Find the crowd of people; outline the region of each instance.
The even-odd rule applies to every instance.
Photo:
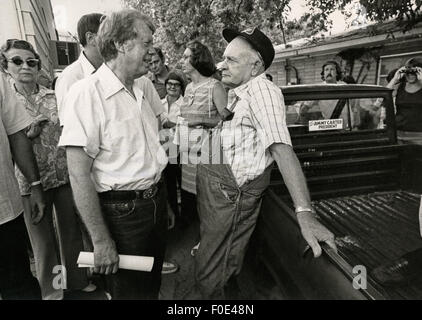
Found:
[[[135,10],[122,10],[107,16],[95,13],[83,16],[78,23],[78,37],[83,50],[78,60],[64,70],[49,89],[41,83],[41,60],[32,45],[24,40],[10,39],[1,48],[0,105],[0,293],[3,299],[63,299],[66,290],[92,291],[96,289],[85,269],[77,268],[76,261],[80,251],[94,252],[94,274],[104,275],[106,293],[112,299],[158,299],[162,274],[177,271],[178,264],[165,260],[167,233],[175,224],[185,227],[198,218],[200,227],[196,245],[191,252],[195,260],[194,284],[186,299],[228,299],[226,288],[240,272],[248,244],[259,214],[264,192],[269,185],[271,166],[275,161],[293,200],[302,235],[318,258],[321,254],[321,241],[336,250],[334,235],[317,220],[304,175],[293,149],[286,123],[285,107],[282,93],[266,72],[272,63],[275,53],[270,39],[256,27],[241,32],[224,28],[222,35],[227,43],[223,61],[217,67],[208,46],[196,40],[187,43],[180,63],[181,70],[168,68],[163,50],[153,46],[154,25],[151,19]],[[420,127],[420,122],[403,101],[419,102],[415,85],[410,78],[398,88],[397,112],[412,123],[401,127],[403,135]],[[151,273],[119,269],[119,254],[155,257]],[[27,233],[33,251],[37,281],[32,277],[28,256]],[[56,286],[55,266],[65,267],[65,286]],[[324,81],[337,77],[335,64],[329,63],[323,69]],[[400,69],[392,81],[397,82]]]

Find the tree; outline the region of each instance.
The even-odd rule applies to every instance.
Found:
[[[221,58],[225,45],[224,41],[221,36],[222,29],[226,27],[234,28],[241,30],[251,26],[257,26],[271,37],[275,45],[284,43],[295,38],[295,35],[309,36],[317,33],[321,29],[309,26],[316,26],[311,16],[307,15],[298,21],[287,21],[286,17],[290,10],[289,4],[290,0],[237,0],[228,2],[223,0],[125,0],[126,5],[139,10],[152,17],[157,26],[155,37],[155,43],[165,51],[170,64],[176,65],[182,54],[187,41],[194,39],[199,39],[209,46],[217,61]]]
[[[157,31],[155,35],[155,43],[165,51],[170,64],[175,65],[180,58],[187,42],[193,39],[198,39],[207,44],[218,62],[221,58],[225,44],[221,36],[221,32],[224,27],[231,27],[241,30],[252,26],[256,26],[263,30],[272,40],[275,45],[282,44],[294,39],[312,36],[320,32],[329,30],[331,22],[328,18],[330,14],[336,10],[345,10],[347,6],[357,1],[365,7],[368,18],[374,21],[383,21],[394,18],[401,22],[405,30],[412,28],[416,23],[422,20],[421,7],[422,0],[306,0],[311,10],[298,20],[291,20],[287,19],[291,11],[290,5],[291,0],[236,0],[232,1],[218,0],[124,0],[127,6],[135,8],[152,17],[157,26]]]
[[[314,15],[319,19],[326,20],[330,14],[336,10],[344,10],[345,7],[350,4],[356,2],[360,3],[365,9],[367,18],[373,21],[380,22],[392,19],[397,19],[402,26],[404,27],[405,31],[410,29],[416,25],[417,23],[422,21],[422,0],[307,0],[308,5],[311,7],[312,13]]]

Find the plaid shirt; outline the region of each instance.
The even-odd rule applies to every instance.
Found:
[[[277,143],[291,145],[290,135],[287,129],[284,100],[281,91],[276,85],[269,81],[262,75],[251,80],[245,84],[229,91],[228,109],[234,113],[233,120],[223,122],[221,137],[221,142],[224,153],[225,160],[230,165],[237,183],[240,187],[261,175],[274,161],[269,151],[269,147]]]

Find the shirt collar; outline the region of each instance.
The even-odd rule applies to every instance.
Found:
[[[230,94],[234,95],[233,94],[238,97],[241,97],[248,89],[253,83],[261,80],[264,79],[264,74],[263,74],[251,79],[247,82],[244,84],[229,91],[229,96]]]
[[[228,95],[228,108],[226,108],[230,111],[234,111],[233,110],[239,100],[246,95],[251,85],[256,82],[265,79],[263,74],[253,78],[244,84],[233,89],[229,90]]]
[[[89,76],[90,75],[95,72],[95,68],[89,61],[85,55],[84,52],[82,52],[78,60],[80,63],[85,77]]]
[[[34,93],[35,97],[37,98],[41,98],[47,95],[51,94],[55,94],[56,93],[52,90],[38,84],[37,85],[38,88],[36,93]],[[12,86],[12,87],[16,93],[22,96],[24,95],[22,93],[18,91],[15,81],[13,79]]]
[[[178,100],[175,101],[174,104],[179,104],[177,105],[183,104],[184,100],[184,97],[181,95]],[[168,105],[167,94],[165,98],[161,100],[162,103],[165,108],[168,108]]]
[[[127,91],[132,97],[132,93],[130,93],[120,80],[110,68],[104,63],[97,71],[95,74],[101,84],[104,91],[105,99],[108,99],[122,90]],[[138,101],[142,101],[144,94],[142,90],[137,86],[135,81],[133,87],[133,91],[134,89],[135,96]]]
[[[104,63],[97,71],[95,74],[102,86],[104,91],[105,97],[105,99],[108,99],[115,94],[120,91],[126,89],[124,85],[122,83],[110,68]]]

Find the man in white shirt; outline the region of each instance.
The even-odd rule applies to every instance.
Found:
[[[299,102],[295,107],[297,108],[300,115],[300,122],[304,124],[308,125],[309,121],[327,119],[342,119],[343,123],[343,130],[347,130],[359,128],[361,124],[361,116],[362,108],[358,105],[364,101],[357,99],[335,99],[333,100],[316,100]],[[323,64],[321,73],[322,85],[347,85],[342,79],[344,79],[343,73],[339,63],[333,60],[329,60]]]
[[[93,13],[82,16],[79,20],[77,27],[78,37],[83,50],[77,61],[65,68],[56,81],[55,90],[59,119],[61,124],[63,124],[64,104],[65,99],[71,87],[77,82],[87,77],[95,72],[100,67],[103,62],[103,59],[99,51],[96,39],[97,34],[103,15],[99,13]],[[85,230],[82,230],[85,250],[91,250],[91,244]],[[82,291],[89,292],[95,291],[96,286],[91,283]]]
[[[108,291],[113,299],[157,299],[161,283],[161,272],[166,242],[167,220],[167,208],[164,189],[161,182],[162,172],[167,164],[167,156],[159,141],[157,118],[144,92],[136,80],[148,72],[149,52],[152,48],[154,27],[148,18],[135,10],[123,10],[112,14],[103,21],[98,32],[98,45],[105,62],[94,74],[74,85],[65,99],[65,109],[62,136],[59,145],[66,147],[71,181],[77,206],[93,242],[94,252],[95,272],[106,275]],[[155,259],[152,273],[119,270],[119,254],[145,256],[151,256]]]
[[[96,41],[96,37],[103,15],[98,13],[93,13],[82,16],[80,19],[77,27],[79,40],[83,50],[78,60],[73,63],[63,70],[63,71],[59,76],[57,80],[55,89],[57,100],[60,121],[62,122],[64,100],[71,86],[78,81],[83,79],[95,72],[100,67],[103,62],[103,59],[98,49]]]

